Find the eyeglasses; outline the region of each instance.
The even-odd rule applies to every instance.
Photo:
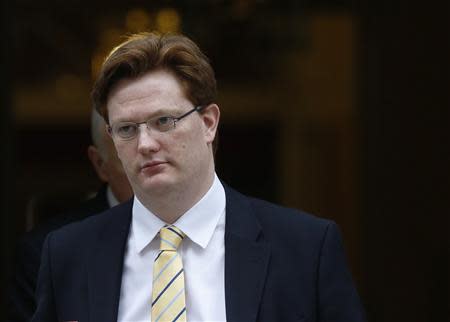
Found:
[[[177,122],[191,114],[196,111],[199,112],[206,106],[197,106],[190,110],[184,114],[178,117],[168,116],[160,116],[152,118],[146,121],[137,123],[133,122],[119,122],[107,127],[107,129],[111,136],[125,140],[130,140],[136,137],[138,133],[141,124],[146,124],[146,128],[150,131],[163,132],[167,132],[172,130],[176,128]]]

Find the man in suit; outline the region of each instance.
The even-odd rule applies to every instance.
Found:
[[[42,246],[46,237],[49,232],[72,222],[78,221],[98,213],[127,200],[132,197],[132,191],[111,139],[107,133],[104,120],[95,110],[91,116],[91,129],[92,143],[88,148],[88,156],[99,178],[104,183],[96,195],[66,212],[49,216],[48,220],[40,223],[31,231],[25,234],[18,245],[17,250],[14,275],[9,296],[10,305],[8,307],[8,320],[16,322],[29,321],[36,307],[34,296],[40,261]]]
[[[32,321],[134,322],[141,321],[234,321],[244,322],[265,321],[326,321],[355,322],[364,321],[364,313],[347,267],[339,231],[333,222],[242,195],[219,180],[215,172],[214,153],[220,111],[216,102],[216,83],[213,71],[207,59],[194,42],[181,35],[162,35],[145,33],[132,36],[112,51],[105,61],[93,90],[94,105],[104,118],[135,195],[133,199],[99,215],[49,234],[44,246],[37,293],[38,306]]]

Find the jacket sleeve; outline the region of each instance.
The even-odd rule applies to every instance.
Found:
[[[318,273],[318,320],[322,322],[327,322],[331,321],[336,322],[361,322],[366,321],[365,314],[350,273],[346,260],[341,236],[338,227],[331,221],[326,230],[322,243]]]
[[[41,263],[37,283],[37,287],[35,296],[36,304],[36,310],[30,322],[57,322],[56,309],[55,304],[51,266],[51,260],[50,243],[52,234],[50,233],[45,240],[42,251]]]

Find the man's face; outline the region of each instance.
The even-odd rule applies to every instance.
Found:
[[[145,124],[141,125],[135,138],[128,140],[113,137],[118,155],[127,174],[134,191],[138,197],[161,197],[168,193],[179,192],[195,189],[202,189],[204,184],[212,174],[214,170],[214,163],[211,145],[214,138],[219,118],[219,111],[217,106],[212,104],[202,114],[195,112],[177,122],[175,129],[163,133],[146,129]],[[146,121],[151,118],[166,116],[178,117],[195,107],[186,97],[178,80],[170,72],[163,70],[157,70],[148,73],[136,79],[123,80],[114,86],[108,98],[107,105],[110,125],[129,121],[138,123]]]

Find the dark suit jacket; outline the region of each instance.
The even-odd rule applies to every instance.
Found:
[[[87,200],[71,210],[67,212],[53,216],[48,222],[43,223],[23,236],[17,248],[14,273],[9,293],[8,317],[8,321],[21,322],[26,322],[30,320],[36,308],[36,304],[34,299],[43,243],[48,233],[70,223],[81,220],[92,215],[99,213],[109,208],[106,193],[106,184],[99,191],[94,198]]]
[[[226,186],[225,271],[225,292],[227,321],[251,322],[262,321],[272,322],[303,321],[364,322],[364,313],[347,267],[340,235],[335,223],[291,209],[283,208],[267,202],[246,197]],[[38,284],[38,306],[32,322],[74,321],[87,322],[111,322],[117,319],[124,254],[131,220],[132,202],[127,202],[99,215],[49,234],[44,246],[42,262]]]

